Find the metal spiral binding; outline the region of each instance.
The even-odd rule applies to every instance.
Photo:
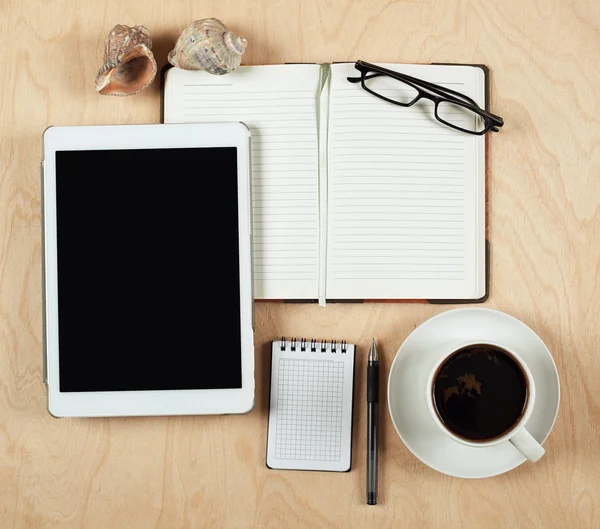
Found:
[[[347,341],[343,340],[339,341],[334,339],[329,342],[324,339],[318,340],[313,337],[310,341],[310,352],[317,352],[317,348],[323,353],[327,352],[327,348],[329,344],[332,353],[336,353],[339,351],[343,354],[347,353]],[[295,337],[291,338],[288,342],[285,336],[282,336],[280,342],[280,350],[285,351],[289,342],[291,352],[292,351],[296,351],[298,347],[298,339]],[[306,338],[301,338],[299,346],[300,351],[305,352],[308,350],[308,342]]]

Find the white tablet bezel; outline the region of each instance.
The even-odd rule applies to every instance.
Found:
[[[42,162],[44,265],[44,340],[45,380],[47,384],[49,413],[57,417],[99,417],[122,416],[188,415],[244,413],[252,409],[255,399],[253,325],[253,306],[251,249],[250,132],[243,123],[215,123],[211,124],[176,124],[50,127],[43,134],[44,158]],[[240,313],[242,356],[242,389],[236,389],[82,392],[59,392],[58,296],[57,265],[56,182],[55,152],[60,151],[79,150],[193,148],[196,147],[237,147],[240,293],[241,298]],[[221,336],[212,333],[199,336],[199,348],[208,349],[221,347]],[[205,178],[199,167],[198,178]],[[237,322],[224,322],[226,327]]]

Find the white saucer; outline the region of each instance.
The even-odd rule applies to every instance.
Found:
[[[560,393],[558,373],[551,353],[535,332],[516,318],[495,310],[479,308],[463,308],[444,312],[424,322],[409,335],[398,351],[391,367],[388,382],[388,405],[392,421],[401,439],[412,453],[425,464],[442,473],[461,478],[482,478],[495,476],[513,469],[527,460],[509,441],[495,446],[485,447],[468,447],[446,436],[432,418],[426,404],[426,392],[427,376],[440,357],[441,344],[456,340],[484,339],[507,347],[517,352],[528,366],[533,376],[536,392],[534,410],[526,425],[527,429],[538,442],[543,443],[551,432],[558,413]],[[543,464],[543,459],[538,464]]]

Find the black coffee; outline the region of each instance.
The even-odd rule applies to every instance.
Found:
[[[439,368],[434,378],[433,391],[433,398],[437,413],[444,425],[453,433],[468,440],[477,441],[490,440],[501,436],[510,430],[518,421],[524,412],[528,397],[528,388],[526,376],[520,366],[512,356],[501,349],[488,345],[472,345],[459,350],[449,357]]]

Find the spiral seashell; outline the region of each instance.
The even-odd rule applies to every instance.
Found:
[[[152,45],[149,31],[145,26],[139,25],[132,27],[124,25],[116,25],[109,34],[106,40],[104,58],[104,64],[98,72],[95,82],[96,90],[101,94],[122,96],[136,94],[151,84],[156,76],[157,68],[156,62],[151,51]]]
[[[209,18],[196,21],[189,25],[181,34],[173,50],[169,53],[168,58],[169,63],[176,67],[187,70],[204,70],[212,74],[221,75],[228,73],[236,69],[241,63],[241,58],[247,46],[247,40],[239,37],[230,32],[222,22],[214,18]]]

